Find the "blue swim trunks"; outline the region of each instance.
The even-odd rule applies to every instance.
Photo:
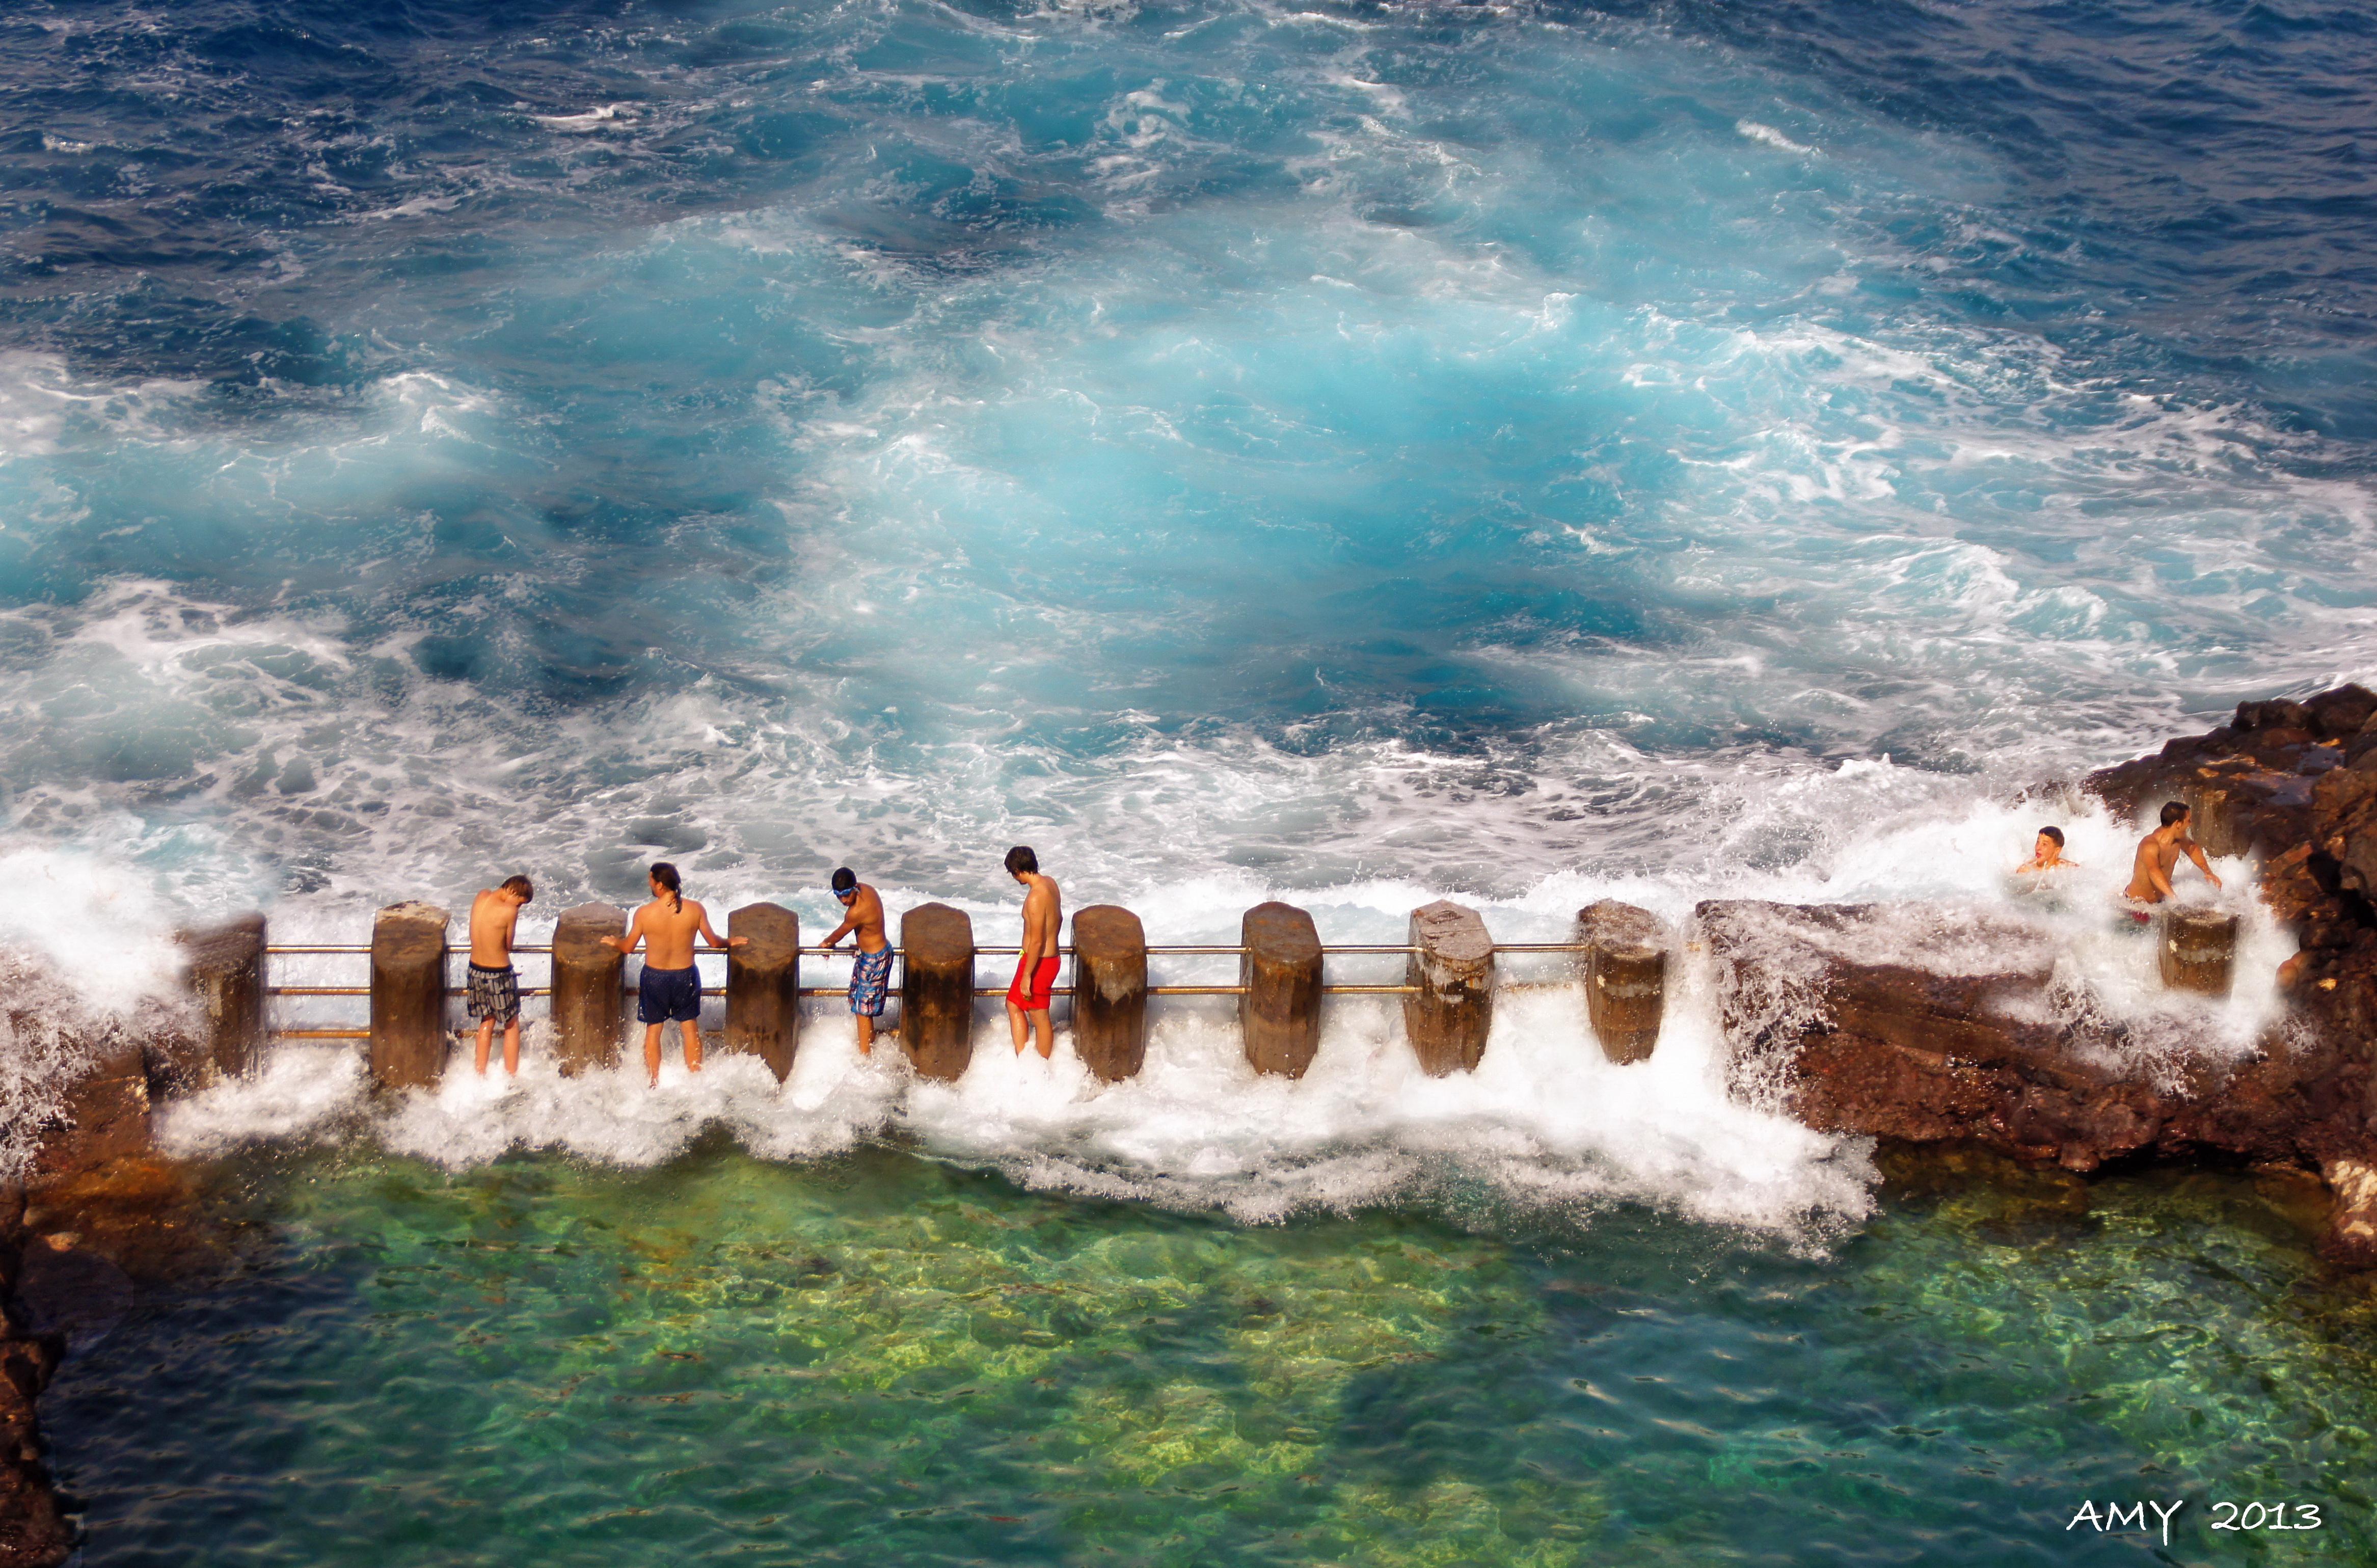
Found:
[[[850,1011],[854,1015],[879,1016],[884,1007],[894,951],[888,946],[877,952],[859,952],[856,955],[850,987]]]
[[[671,1022],[697,1022],[699,1014],[701,990],[698,968],[691,966],[674,970],[655,969],[648,965],[642,969],[639,986],[638,1018],[647,1025]]]

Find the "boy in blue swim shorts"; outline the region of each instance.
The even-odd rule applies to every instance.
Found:
[[[874,888],[858,881],[852,870],[844,867],[832,873],[831,885],[835,897],[845,907],[845,919],[820,945],[831,950],[844,935],[856,931],[856,949],[848,1001],[854,1019],[858,1049],[862,1057],[871,1053],[876,1020],[883,1011],[894,953],[885,931],[886,918],[881,902]]]

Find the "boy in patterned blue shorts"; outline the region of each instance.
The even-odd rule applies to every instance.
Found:
[[[859,882],[851,869],[842,867],[832,873],[831,889],[847,912],[844,920],[821,944],[831,950],[845,934],[856,931],[856,949],[848,1002],[855,1022],[858,1048],[862,1056],[871,1054],[875,1023],[885,1004],[893,952],[885,932],[886,919],[881,902],[875,889]]]

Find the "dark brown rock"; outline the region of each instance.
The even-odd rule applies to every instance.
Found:
[[[724,1011],[724,1048],[757,1055],[766,1061],[780,1083],[788,1078],[798,1047],[799,924],[795,913],[770,902],[743,906],[729,913],[729,938],[749,937],[748,946],[730,949],[727,963]]]
[[[1405,983],[1418,988],[1404,997],[1403,1011],[1407,1037],[1424,1071],[1433,1077],[1475,1070],[1483,1056],[1491,1023],[1496,947],[1478,912],[1441,900],[1411,911],[1407,938],[1415,951],[1407,959]]]
[[[369,1065],[373,1082],[381,1088],[396,1090],[434,1086],[443,1074],[449,1040],[446,1023],[448,977],[447,934],[451,918],[445,908],[420,902],[408,902],[382,908],[376,918],[371,952]]]
[[[1088,1068],[1104,1082],[1118,1082],[1136,1075],[1143,1064],[1147,1040],[1148,966],[1144,928],[1138,916],[1120,906],[1098,904],[1081,908],[1073,916],[1074,979],[1073,1036],[1076,1051]]]
[[[1607,1060],[1622,1065],[1646,1059],[1653,1053],[1662,1023],[1671,940],[1664,924],[1647,911],[1618,901],[1603,900],[1578,912],[1574,940],[1585,945],[1579,961],[1592,1027]]]
[[[145,1154],[149,1144],[152,1104],[148,1057],[143,1045],[117,1038],[106,1042],[109,1051],[66,1091],[54,1129],[45,1139],[35,1156],[30,1175],[32,1186],[59,1180],[76,1173]]]
[[[191,1037],[197,1047],[169,1075],[171,1089],[200,1089],[222,1079],[249,1075],[262,1059],[268,1025],[266,984],[268,923],[262,914],[252,914],[217,926],[181,933],[177,939],[188,958],[185,979],[202,1016]]]
[[[975,944],[969,915],[951,906],[933,902],[910,910],[902,916],[900,941],[902,971],[901,1043],[912,1065],[921,1076],[946,1082],[957,1081],[970,1066],[975,1010]]]
[[[599,901],[570,907],[558,917],[552,940],[550,1012],[552,1040],[559,1070],[566,1076],[612,1069],[617,1065],[626,1021],[624,981],[625,953],[603,940],[625,936],[627,919],[625,910]]]
[[[1248,910],[1243,917],[1239,1012],[1245,1055],[1258,1071],[1300,1078],[1309,1067],[1319,1045],[1323,952],[1309,913],[1284,903],[1269,902]]]
[[[12,1335],[0,1338],[0,1568],[54,1568],[67,1561],[75,1544],[45,1462],[34,1402],[54,1371],[58,1352],[54,1340]]]
[[[2302,703],[2310,723],[2308,726],[2328,738],[2346,738],[2361,733],[2377,716],[2377,695],[2356,684],[2330,689]]]
[[[2061,1005],[2050,987],[2049,943],[2015,918],[1986,911],[1914,906],[1799,907],[1734,902],[1702,904],[1697,923],[1717,965],[1733,1080],[1740,1093],[1784,1106],[1815,1128],[1921,1143],[1966,1143],[2084,1172],[2122,1155],[2223,1153],[2253,1160],[2323,1164],[2372,1147],[2369,1023],[2377,1023],[2377,991],[2362,967],[2339,976],[2314,964],[2295,978],[2306,1026],[2266,1036],[2259,1054],[2240,1060],[2156,1043],[2084,1007]],[[1925,929],[1964,933],[1961,943],[1925,940]]]

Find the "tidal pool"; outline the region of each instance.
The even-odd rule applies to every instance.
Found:
[[[2377,1306],[2364,1288],[2323,1275],[2284,1191],[2240,1175],[2145,1173],[2078,1187],[1900,1177],[1881,1216],[1825,1258],[1635,1209],[1553,1223],[1498,1210],[1380,1211],[1264,1226],[1019,1190],[1002,1178],[878,1147],[817,1166],[764,1163],[719,1142],[662,1168],[632,1172],[532,1155],[456,1174],[354,1148],[251,1154],[214,1172],[252,1241],[233,1274],[151,1303],[66,1369],[45,1405],[63,1480],[88,1509],[89,1564],[374,1564],[657,1562],[1574,1564],[1607,1562],[2351,1562],[2372,1557]],[[2087,1501],[2178,1500],[2169,1544],[2069,1524]],[[2315,1531],[2212,1532],[2217,1500],[2318,1504]]]

